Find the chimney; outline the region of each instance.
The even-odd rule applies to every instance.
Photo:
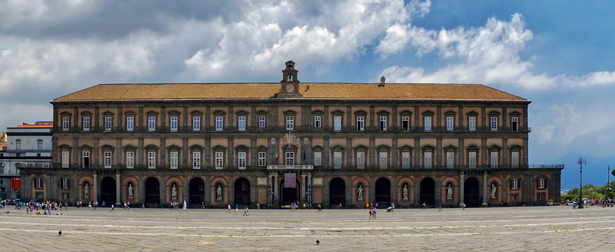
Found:
[[[385,85],[385,78],[383,75],[380,80],[380,85],[379,83],[378,87],[384,87]]]

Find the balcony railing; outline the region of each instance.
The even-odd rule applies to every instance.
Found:
[[[530,165],[529,168],[564,168],[564,164],[533,164],[535,165]]]

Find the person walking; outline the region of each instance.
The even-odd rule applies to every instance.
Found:
[[[230,213],[230,212],[231,207],[229,203],[227,206],[227,212]]]
[[[111,204],[111,211],[114,211],[114,204]]]
[[[248,209],[249,209],[247,205],[245,208],[245,210],[243,216],[249,216]]]
[[[321,204],[318,204],[317,206],[317,210],[318,212],[322,211],[322,209]]]
[[[443,207],[443,206],[440,202],[439,207],[439,212],[441,212]]]
[[[422,207],[423,211],[424,210],[426,209],[426,204],[427,203],[423,202]]]
[[[236,212],[239,212],[238,208],[238,204],[236,204]]]

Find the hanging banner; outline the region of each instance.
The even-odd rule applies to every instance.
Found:
[[[285,177],[284,188],[296,188],[296,173],[285,173]]]
[[[20,188],[20,178],[18,177],[12,177],[11,180],[11,186],[13,190],[16,189]]]

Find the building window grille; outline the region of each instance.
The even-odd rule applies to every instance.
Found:
[[[156,167],[156,152],[152,151],[148,152],[148,168],[151,169],[155,169]]]
[[[62,178],[62,188],[65,189],[69,189],[69,179],[66,178]]]
[[[221,131],[223,130],[224,124],[223,116],[216,116],[215,119],[215,130],[217,131]]]
[[[238,152],[238,156],[237,154],[238,159],[237,164],[238,162],[238,169],[246,169],[247,164],[246,157],[246,152]]]
[[[36,178],[35,181],[35,186],[37,189],[41,189],[43,187],[42,178]]]
[[[498,163],[499,159],[498,156],[498,152],[491,152],[490,155],[491,168],[498,168]]]
[[[110,151],[105,151],[103,154],[103,162],[104,168],[111,168],[112,164],[112,152]]]
[[[126,152],[126,167],[130,169],[134,168],[134,163],[135,165],[134,158],[134,152],[130,151],[128,152]]]
[[[381,116],[379,117],[380,125],[380,130],[382,131],[386,131],[387,129],[387,116]]]
[[[334,131],[340,131],[341,129],[342,121],[342,117],[340,116],[334,116]]]
[[[193,116],[192,119],[192,123],[193,131],[199,131],[201,127],[201,117],[199,116]]]
[[[518,168],[519,166],[519,152],[517,151],[513,151],[511,154],[511,166],[514,168]]]
[[[519,118],[517,117],[512,117],[511,120],[511,125],[512,131],[518,131],[519,129],[519,121],[518,123]]]
[[[385,152],[380,152],[379,155],[379,163],[380,169],[387,169],[388,159],[387,154],[389,153]]]
[[[170,154],[170,169],[178,169],[179,163],[179,152],[177,151],[171,151]]]
[[[402,168],[405,169],[409,169],[410,167],[410,152],[402,152]]]
[[[133,116],[129,116],[128,118],[127,116],[126,130],[129,131],[133,131],[134,129],[134,118]]]
[[[430,116],[426,116],[425,118],[424,116],[424,130],[427,131],[431,131],[432,129],[432,118]]]
[[[490,117],[490,127],[491,131],[497,131],[498,123],[498,118],[496,117]]]
[[[105,117],[104,120],[104,130],[107,131],[111,131],[112,129],[112,117]]]
[[[82,153],[82,167],[85,168],[90,168],[90,162],[91,160],[90,155],[90,151],[88,150],[84,150]]]
[[[544,189],[545,187],[545,179],[543,178],[539,178],[538,181],[538,188],[540,189]]]
[[[468,118],[468,125],[469,131],[475,131],[476,129],[476,117],[472,117],[474,116]]]
[[[403,116],[401,117],[402,121],[402,130],[405,131],[409,131],[410,127],[410,117],[408,116]]]
[[[193,169],[200,169],[201,167],[201,153],[197,151],[194,151],[192,154],[192,165]]]
[[[477,153],[475,152],[469,152],[468,162],[469,168],[476,168],[477,166]]]
[[[424,167],[427,168],[432,168],[432,152],[424,152]]]
[[[91,124],[90,123],[90,117],[83,117],[82,128],[83,126],[83,131],[90,131]]]
[[[246,116],[238,116],[238,130],[241,131],[245,131],[246,129]]]
[[[454,129],[454,117],[450,116],[448,117],[446,117],[446,127],[447,131],[453,131]]]
[[[357,131],[364,131],[364,120],[365,122],[364,116],[357,116]]]
[[[258,155],[258,165],[261,166],[266,166],[266,152],[259,152]]]
[[[68,131],[70,127],[70,117],[62,117],[62,130],[64,131]]]
[[[260,128],[264,128],[266,125],[266,117],[264,116],[259,116],[259,126]]]
[[[454,167],[454,163],[455,153],[451,151],[450,151],[446,153],[446,164],[447,168],[452,168]]]
[[[15,149],[17,150],[21,150],[21,140],[19,139],[18,138],[15,142]]]
[[[148,117],[148,130],[151,131],[155,131],[156,129],[156,117],[152,116]]]
[[[365,153],[363,152],[357,152],[357,169],[364,169],[365,167]]]
[[[62,150],[62,168],[67,168],[69,167],[70,153],[68,150]]]
[[[286,130],[294,130],[294,116],[286,116]]]
[[[178,117],[176,116],[171,116],[170,119],[170,130],[173,131],[177,131],[178,129]]]
[[[321,116],[314,116],[314,127],[317,128],[321,128],[322,124],[322,120]]]
[[[223,160],[224,162],[223,156],[223,152],[216,152],[215,155],[215,168],[218,169],[223,169]]]
[[[43,140],[37,140],[37,144],[38,150],[43,150]]]
[[[516,179],[511,179],[511,189],[513,190],[517,190],[518,188],[518,180]]]
[[[296,153],[292,152],[286,152],[285,155],[285,165],[292,166],[294,165],[294,160],[295,162],[294,155]]]
[[[334,159],[334,169],[341,169],[342,167],[342,152],[337,151],[333,153]]]
[[[317,166],[321,166],[322,164],[322,153],[320,152],[314,152],[314,165]]]

